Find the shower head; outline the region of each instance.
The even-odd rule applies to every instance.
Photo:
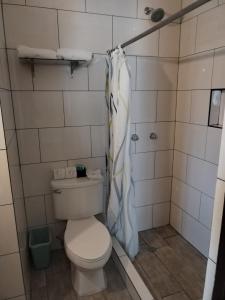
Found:
[[[151,21],[155,22],[159,22],[160,21],[164,18],[165,14],[165,13],[164,9],[160,8],[155,9],[148,7],[146,7],[145,10],[145,14],[147,15],[151,15]]]

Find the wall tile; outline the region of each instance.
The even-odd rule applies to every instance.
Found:
[[[175,228],[175,230],[176,230],[180,233],[181,233],[182,223],[182,210],[172,203],[171,204],[170,221],[171,226]]]
[[[94,170],[97,169],[101,169],[103,175],[105,173],[106,165],[105,156],[102,157],[98,157],[83,159],[69,160],[68,162],[68,166],[75,166],[77,164],[84,164],[87,168],[88,169]]]
[[[69,90],[67,91],[76,90],[88,90],[88,69],[85,67],[81,67],[75,70],[73,75],[71,75],[71,71],[70,66],[60,65],[35,65],[34,88],[36,90],[45,90],[49,91],[56,90],[54,91]]]
[[[13,199],[22,198],[23,196],[23,191],[22,182],[20,166],[18,165],[16,166],[11,166],[10,169],[11,189],[12,188]]]
[[[158,204],[153,206],[153,227],[157,227],[164,226],[169,224],[170,214],[170,203],[164,203],[162,204]]]
[[[142,153],[136,154],[132,156],[133,172],[133,179],[137,181],[141,180],[150,179],[154,178],[154,169],[155,153],[153,152],[149,152],[147,153]]]
[[[12,99],[10,91],[2,90],[0,90],[0,97],[1,105],[2,115],[4,126],[5,131],[7,131],[11,129],[15,129],[15,123],[13,109]]]
[[[152,227],[153,220],[152,219],[152,206],[146,206],[142,207],[138,207],[134,210],[136,210],[137,221],[138,231],[141,231],[151,229]]]
[[[197,37],[196,42],[196,50],[199,51],[203,51],[211,49],[220,47],[225,46],[225,39],[224,35],[225,25],[225,21],[224,17],[225,11],[225,6],[220,6],[203,14],[198,17]],[[207,31],[206,29],[207,26]]]
[[[46,163],[36,164],[26,165],[22,166],[22,174],[24,185],[24,193],[26,197],[38,195],[46,193],[50,193],[50,181],[52,180],[53,176],[53,169],[56,168],[66,167],[67,163],[62,161],[61,162],[51,163]],[[35,181],[34,178],[34,173],[35,175]]]
[[[204,125],[208,125],[209,106],[210,100],[210,90],[195,90],[197,91],[192,91],[192,95],[191,114],[191,123],[199,124]]]
[[[176,121],[182,122],[186,122],[186,123],[190,122],[191,106],[191,91],[178,91],[177,94],[177,98],[176,117]]]
[[[207,3],[203,5],[197,9],[194,10],[188,14],[187,13],[184,17],[184,20],[190,19],[191,18],[215,7],[218,5],[218,0],[212,0]],[[182,0],[182,7],[185,7],[194,2],[196,0]]]
[[[32,78],[31,67],[29,64],[21,63],[17,57],[17,52],[14,50],[7,50],[9,63],[10,78],[11,82],[12,90],[33,90],[33,83]]]
[[[136,146],[136,152],[144,152],[160,150],[166,150],[173,149],[174,133],[174,125],[171,121],[170,123],[164,122],[160,122],[162,123],[147,123],[137,124],[136,127],[136,132],[139,137],[139,140]],[[149,138],[151,133],[156,133],[158,137],[156,140],[152,140]]]
[[[106,113],[105,92],[64,92],[64,101],[65,123],[66,126],[75,126],[96,125],[100,125],[105,124],[106,118]]]
[[[27,128],[57,127],[64,126],[63,101],[62,92],[13,92],[13,100],[15,111],[16,126],[18,129]]]
[[[4,255],[18,251],[18,244],[16,227],[14,211],[13,205],[6,205],[0,207],[0,237],[1,235],[0,244],[0,255]]]
[[[219,159],[218,174],[218,178],[223,179],[221,180],[225,180],[225,130],[223,130],[222,133],[221,143]],[[225,120],[224,118],[223,128],[225,128]]]
[[[137,19],[125,18],[117,17],[113,17],[113,45],[114,47],[126,41],[143,32],[154,24],[149,21]],[[126,50],[127,54],[131,55],[154,56],[158,56],[158,45],[159,33],[158,31],[150,35],[127,47]]]
[[[187,165],[187,155],[181,152],[174,150],[174,154],[173,169],[173,176],[183,181],[187,180],[186,179]]]
[[[6,29],[6,43],[8,48],[15,48],[19,45],[26,45],[31,47],[44,48],[49,48],[54,49],[58,48],[58,41],[57,18],[57,12],[54,10],[50,10],[39,8],[35,8],[23,6],[4,5],[5,31]],[[42,20],[42,22],[39,21]]]
[[[24,290],[22,273],[21,268],[20,257],[18,253],[17,253],[5,256],[0,256],[0,265],[1,273],[5,275],[0,277],[0,286],[2,300],[3,299],[9,298],[24,294]]]
[[[45,195],[45,208],[46,212],[47,224],[52,223],[56,223],[57,221],[54,215],[53,199],[51,194],[49,195]]]
[[[27,0],[4,0],[1,2],[8,4],[12,4],[25,5],[25,1]]]
[[[221,141],[222,130],[217,128],[208,127],[207,138],[206,150],[205,159],[210,162],[217,164],[218,164],[219,158],[220,149]]]
[[[207,127],[203,126],[194,125],[190,124],[178,123],[176,124],[175,141],[175,149],[185,153],[193,155],[200,158],[204,158],[205,149],[207,134]]]
[[[162,57],[179,57],[179,49],[180,29],[180,25],[178,25],[174,23],[175,24],[169,24],[171,25],[165,27],[160,30],[159,43],[159,56]]]
[[[4,32],[3,21],[2,10],[0,10],[0,48],[5,48],[5,41]]]
[[[9,90],[10,89],[9,76],[7,62],[6,50],[4,49],[0,49],[0,88],[7,89]]]
[[[106,61],[106,57],[105,55],[101,55],[95,54],[94,57],[90,63],[88,67],[89,75],[89,89],[92,90],[105,90],[106,78],[106,65],[107,67]],[[98,74],[98,76],[95,75]]]
[[[197,27],[197,18],[194,18],[190,20],[182,23],[181,26],[181,32],[180,51],[180,56],[184,56],[194,54],[195,50],[196,33]]]
[[[213,63],[213,53],[211,52],[207,52],[200,54],[186,58],[180,60],[179,69],[178,89],[180,90],[203,89],[210,89],[211,87],[211,82]]]
[[[135,188],[135,200],[136,206],[140,206],[153,204],[158,203],[169,202],[170,200],[171,183],[171,179],[169,178],[161,178],[163,179],[148,180],[137,182],[136,181]]]
[[[137,57],[137,90],[176,90],[177,86],[177,78],[178,64],[176,59],[172,59],[162,58],[161,59],[151,58]]]
[[[212,298],[213,291],[215,278],[216,272],[216,264],[209,259],[208,259],[206,275],[205,284],[204,292],[203,297],[204,300],[211,300]]]
[[[201,201],[200,212],[199,221],[208,228],[211,229],[213,213],[214,199],[209,197],[206,195],[202,194],[201,197]]]
[[[212,84],[212,88],[225,88],[224,78],[225,74],[225,48],[220,49],[215,51],[214,64],[213,71]]]
[[[31,227],[39,226],[47,224],[46,223],[46,216],[45,207],[44,196],[39,196],[35,197],[25,198],[26,204],[26,210],[28,226]]]
[[[208,195],[212,197],[214,197],[215,191],[217,172],[217,166],[202,160],[193,157],[189,157],[188,159],[187,178],[187,182],[194,187],[195,187]]]
[[[155,122],[156,120],[156,108],[157,96],[157,92],[151,91],[134,91],[132,94],[131,121],[135,123],[146,122]]]
[[[176,100],[176,92],[172,91],[158,91],[157,106],[157,121],[175,121]]]
[[[105,146],[106,139],[105,126],[92,126],[91,129],[91,134],[92,152],[92,156],[96,157],[99,156],[104,156],[106,151]]]
[[[160,151],[156,152],[155,167],[155,175],[157,177],[155,178],[172,176],[173,157],[173,152],[172,150],[170,151]]]
[[[29,129],[27,130],[21,130],[17,131],[19,150],[20,160],[22,164],[25,163],[38,163],[40,162],[40,158],[39,141],[38,130],[34,129]]]
[[[5,139],[4,133],[3,122],[2,117],[1,106],[0,109],[0,150],[4,149],[6,148]],[[1,97],[0,99],[1,101]]]
[[[1,150],[3,151],[0,151],[0,166],[1,164],[0,173],[0,182],[2,183],[0,187],[0,205],[8,204],[12,203],[12,198],[10,182],[8,166],[7,157],[6,151],[5,150]]]
[[[40,139],[41,158],[43,162],[64,160],[89,157],[91,156],[90,134],[90,130],[87,126],[85,127],[74,127],[54,128],[42,129],[39,131]]]
[[[78,44],[79,48],[89,50],[98,53],[103,53],[112,47],[112,17],[108,16],[100,15],[79,13],[73,12],[59,11],[59,30],[60,46],[63,48],[77,48]],[[86,38],[91,37],[93,38]]]
[[[183,214],[182,235],[192,244],[201,252],[207,257],[208,256],[208,252],[210,239],[210,230],[207,229],[190,216],[185,213],[183,213]]]
[[[172,195],[172,202],[174,203],[181,208],[186,212],[198,220],[200,207],[201,192],[200,192],[196,190],[184,183],[176,179],[173,180]]]
[[[91,0],[87,0],[86,7],[87,5],[87,11],[89,12],[103,14],[120,16],[133,17],[135,18],[137,14],[137,0]]]
[[[26,0],[26,4],[32,6],[38,6],[43,7],[60,9],[67,10],[81,11],[85,11],[85,1],[83,0],[69,0],[65,1],[59,0]]]

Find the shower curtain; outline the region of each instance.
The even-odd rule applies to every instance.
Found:
[[[108,227],[111,232],[120,242],[131,259],[135,257],[139,250],[138,235],[134,202],[134,186],[131,175],[130,126],[130,105],[131,97],[130,74],[125,55],[120,46],[115,50],[109,55],[107,62],[106,102],[107,100],[109,129],[108,142],[109,148],[107,152],[108,170],[108,181],[109,185],[108,194],[107,221]]]

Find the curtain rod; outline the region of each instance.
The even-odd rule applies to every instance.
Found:
[[[158,30],[176,20],[182,17],[188,13],[199,7],[208,2],[212,0],[197,0],[197,1],[182,9],[176,13],[170,16],[156,25],[140,34],[133,38],[121,44],[121,48],[123,48],[131,44]],[[106,52],[110,53],[109,54],[119,47],[118,46]]]

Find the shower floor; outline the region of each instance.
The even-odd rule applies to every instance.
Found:
[[[203,298],[203,293],[207,261],[205,257],[185,240],[170,226],[161,227],[161,228],[144,231],[139,233],[140,243],[140,252],[134,261],[134,265],[155,299],[160,300],[199,300]]]
[[[100,293],[96,294],[92,296],[82,297],[77,297],[72,287],[70,275],[70,264],[63,250],[53,252],[52,262],[50,266],[47,270],[41,271],[32,271],[31,290],[31,300],[98,300],[132,300],[132,298],[129,294],[115,265],[111,258],[105,268],[108,285],[107,289]]]

